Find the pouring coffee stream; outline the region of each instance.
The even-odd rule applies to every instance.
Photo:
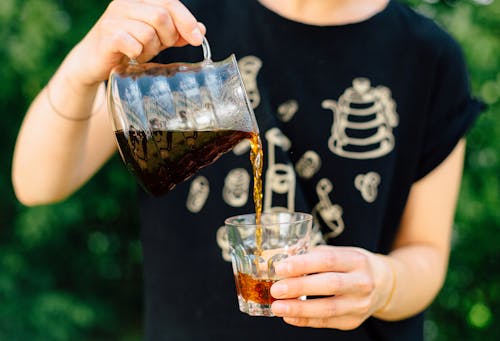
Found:
[[[134,60],[127,64],[115,67],[109,77],[107,100],[112,123],[121,157],[129,170],[134,175],[145,190],[156,196],[162,195],[173,189],[175,185],[189,178],[202,168],[214,162],[244,139],[249,139],[251,143],[251,158],[254,170],[254,202],[259,217],[262,207],[261,173],[262,169],[262,150],[257,123],[245,90],[234,54],[219,62],[212,62],[209,43],[205,38],[202,44],[204,59],[198,63],[177,63],[167,64],[147,63],[141,64]]]

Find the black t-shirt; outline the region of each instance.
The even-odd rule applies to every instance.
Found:
[[[319,227],[316,240],[339,246],[358,246],[374,252],[387,253],[394,238],[411,185],[427,174],[447,156],[472,123],[480,110],[480,103],[470,98],[467,74],[460,49],[452,38],[431,21],[396,2],[392,2],[381,12],[362,22],[337,26],[314,26],[288,20],[267,9],[254,0],[202,0],[185,2],[187,6],[205,26],[215,62],[224,59],[232,53],[236,55],[255,113],[264,145],[264,208],[312,212]],[[250,164],[247,145],[243,144],[159,199],[140,191],[140,200],[144,260],[147,340],[293,340],[306,337],[310,340],[423,340],[423,318],[421,314],[403,321],[387,322],[371,318],[356,330],[346,331],[292,327],[277,318],[250,317],[239,312],[231,265],[228,261],[227,243],[220,229],[226,217],[253,211]],[[187,61],[196,62],[202,59],[201,48],[186,47],[164,51],[155,59],[160,62]]]

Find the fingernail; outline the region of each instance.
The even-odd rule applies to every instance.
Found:
[[[289,310],[287,304],[284,303],[279,301],[275,301],[272,305],[272,310],[273,314],[279,316],[286,316]]]
[[[206,29],[207,30],[205,25],[201,22],[198,22],[198,29],[199,27],[200,31],[205,31],[206,33]]]
[[[280,298],[282,296],[287,292],[287,288],[286,284],[281,282],[276,282],[278,283],[273,284],[271,288],[271,295],[276,298]]]
[[[203,40],[203,36],[199,28],[195,28],[191,33],[191,35],[195,43],[200,44],[201,44]]]

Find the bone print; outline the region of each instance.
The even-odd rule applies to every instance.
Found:
[[[308,179],[312,178],[319,170],[322,164],[320,156],[315,152],[311,150],[306,151],[299,161],[297,163],[295,167],[296,172],[301,178]]]
[[[261,100],[260,95],[257,84],[257,77],[260,70],[262,66],[262,61],[257,57],[252,55],[241,58],[238,62],[238,64],[246,91],[252,107],[254,109],[259,105]]]
[[[277,111],[278,117],[282,122],[289,122],[294,117],[298,110],[299,106],[297,101],[295,100],[290,100],[286,102],[285,102],[279,106]]]
[[[291,147],[291,141],[277,128],[272,128],[266,132],[265,137],[268,143],[268,166],[266,174],[264,197],[264,212],[277,211],[294,211],[295,197],[295,172],[292,165],[286,164],[276,163],[275,150],[278,147],[285,151],[289,150]],[[272,204],[273,193],[287,196],[287,207],[277,207]]]
[[[381,179],[379,174],[375,172],[369,172],[365,174],[360,174],[356,176],[355,181],[355,188],[359,190],[363,198],[366,202],[371,203],[375,201],[378,195],[378,186],[380,183]]]
[[[238,168],[230,171],[225,179],[225,184],[223,190],[223,198],[225,202],[229,205],[233,207],[240,207],[244,206],[247,202],[249,194],[250,180],[250,176],[246,170],[242,168]]]
[[[203,176],[199,176],[191,182],[190,189],[188,195],[186,206],[189,211],[193,213],[197,213],[201,211],[206,202],[208,198],[209,192],[209,182],[207,178]]]
[[[250,141],[246,139],[244,140],[243,140],[239,143],[233,148],[233,152],[234,154],[239,156],[245,154],[250,150],[251,146]]]
[[[217,231],[216,236],[217,243],[221,250],[222,257],[225,261],[229,262],[231,261],[230,250],[226,227],[225,226],[221,226]]]
[[[318,223],[320,217],[331,231],[323,235],[324,240],[326,241],[337,236],[343,232],[344,228],[344,222],[342,217],[343,213],[343,210],[341,206],[332,204],[329,195],[333,190],[333,186],[330,180],[326,178],[323,178],[317,183],[316,190],[319,200],[312,212],[315,222]]]

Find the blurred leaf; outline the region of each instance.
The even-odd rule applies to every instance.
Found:
[[[487,327],[492,321],[492,315],[491,311],[488,306],[482,303],[477,303],[472,306],[469,312],[468,317],[469,324],[476,328],[481,329]]]

